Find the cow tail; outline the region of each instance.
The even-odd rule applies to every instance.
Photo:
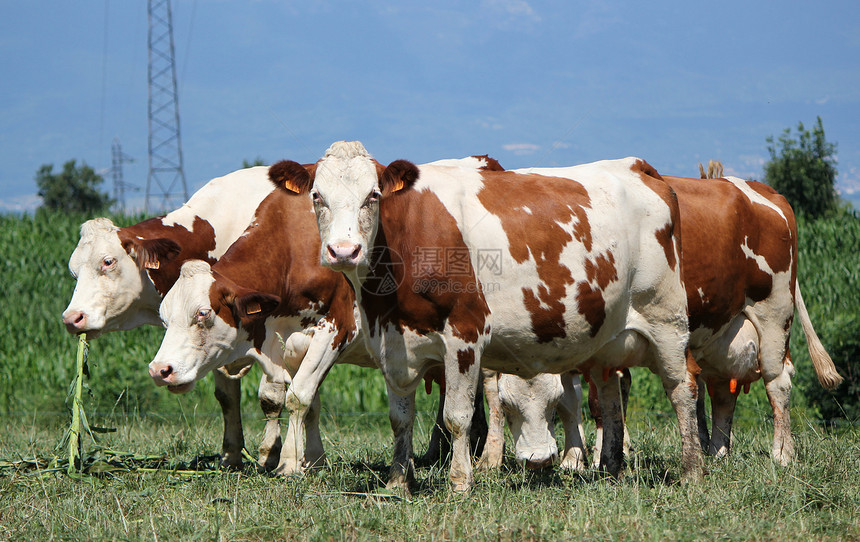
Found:
[[[796,281],[795,288],[795,306],[798,313],[803,330],[806,337],[810,356],[817,376],[820,383],[826,389],[831,390],[837,387],[843,380],[837,371],[835,366],[831,358],[825,349],[816,333],[809,316],[801,294],[799,281]]]

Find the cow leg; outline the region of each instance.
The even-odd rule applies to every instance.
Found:
[[[481,456],[488,437],[488,425],[484,405],[484,395],[483,386],[479,384],[476,390],[469,440],[471,453],[476,456]]]
[[[621,371],[620,383],[621,389],[621,396],[623,412],[623,455],[625,458],[629,457],[630,444],[630,440],[628,428],[626,422],[627,409],[629,400],[630,391],[632,384],[632,376],[629,368],[623,368]]]
[[[321,404],[319,391],[317,392],[309,408],[305,422],[306,428],[306,446],[303,463],[302,464],[303,468],[319,469],[325,466],[326,462],[326,457],[320,433],[319,423],[321,412]]]
[[[450,477],[453,492],[464,493],[470,490],[473,484],[473,473],[469,443],[469,437],[474,409],[473,407],[480,376],[480,367],[479,354],[475,352],[473,362],[466,368],[458,361],[457,349],[450,348],[445,362],[445,372],[447,392],[445,408],[445,422],[452,435],[452,456],[450,470]]]
[[[265,373],[261,378],[258,390],[259,403],[266,419],[264,434],[258,449],[258,464],[261,469],[268,471],[275,469],[278,465],[282,445],[281,434],[280,417],[285,404],[286,384],[282,379],[270,379]]]
[[[596,467],[600,467],[600,457],[602,452],[603,440],[603,419],[599,402],[597,387],[589,375],[588,382],[589,388],[588,403],[589,411],[595,423],[595,443],[592,463]]]
[[[431,434],[427,450],[423,456],[416,461],[421,466],[428,466],[440,463],[450,454],[451,445],[450,442],[450,434],[444,426],[444,419],[443,415],[444,409],[445,395],[444,391],[440,386],[439,402],[436,419]]]
[[[478,464],[478,470],[495,469],[501,467],[504,450],[504,416],[499,398],[498,379],[498,373],[494,371],[482,369],[484,393],[488,404],[489,414],[487,437],[481,457]]]
[[[701,445],[698,436],[696,413],[696,404],[698,389],[696,382],[696,376],[685,363],[674,367],[666,363],[659,365],[662,383],[675,412],[678,420],[682,443],[682,481],[697,481],[702,479],[704,474],[704,462]]]
[[[221,464],[222,468],[237,468],[242,466],[242,452],[244,445],[243,426],[242,428],[240,401],[241,381],[237,379],[231,379],[218,371],[214,371],[215,387],[215,396],[221,407],[224,424],[224,432],[222,444],[222,453]]]
[[[582,393],[580,376],[569,372],[561,375],[561,380],[564,391],[558,405],[558,411],[563,423],[565,432],[565,444],[560,467],[566,470],[584,472],[586,455],[584,443],[584,433],[581,416]]]
[[[314,335],[298,369],[286,393],[285,403],[289,413],[289,423],[282,447],[280,461],[275,473],[286,475],[302,472],[305,458],[305,441],[306,419],[318,392],[320,384],[335,362],[339,351],[334,342],[336,335],[336,329],[332,330],[326,321],[315,328]],[[320,454],[320,450],[314,452]]]
[[[409,494],[409,485],[414,479],[413,442],[412,443],[415,408],[415,390],[403,396],[397,394],[391,387],[387,385],[389,404],[389,417],[394,436],[394,455],[389,474],[389,480],[385,488],[393,490],[402,490]]]
[[[782,367],[782,371],[774,375],[762,369],[766,391],[773,410],[774,422],[774,438],[772,448],[772,458],[781,465],[786,466],[794,460],[795,454],[793,439],[790,426],[790,394],[792,385],[791,378],[795,372],[789,355],[787,352]]]
[[[705,389],[706,384],[700,376],[696,376],[696,380],[698,389],[696,400],[696,414],[699,438],[703,451],[709,450],[710,435],[709,435],[706,417],[705,396]],[[712,398],[712,412],[714,407]]]
[[[597,393],[603,424],[602,444],[600,449],[599,468],[616,479],[620,473],[623,460],[623,410],[620,386],[620,379],[615,371],[610,371],[604,379],[601,368],[591,370],[591,380],[597,389]]]
[[[729,382],[712,382],[711,390],[712,412],[712,433],[707,453],[716,457],[723,457],[729,453],[731,445],[731,434],[733,417],[739,390],[731,391]]]

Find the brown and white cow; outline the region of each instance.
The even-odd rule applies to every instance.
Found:
[[[679,270],[678,211],[674,195],[652,167],[636,158],[582,165],[558,173],[559,179],[524,173],[441,169],[398,160],[385,167],[375,162],[359,142],[336,142],[313,167],[292,167],[293,176],[283,179],[285,191],[312,194],[321,239],[320,258],[322,264],[345,273],[357,290],[366,345],[382,369],[392,397],[390,415],[395,431],[395,455],[389,484],[403,487],[412,473],[411,440],[415,389],[428,366],[444,364],[446,387],[445,421],[454,438],[450,477],[456,492],[470,489],[473,479],[467,437],[481,366],[524,376],[580,369],[601,377],[600,399],[607,421],[602,466],[615,476],[621,467],[621,408],[614,368],[645,364],[659,374],[678,416],[681,435],[684,479],[702,477],[702,456],[695,428],[695,383],[687,368],[685,351],[688,338],[685,296]],[[396,289],[379,288],[392,275]]]
[[[771,455],[779,464],[786,465],[794,459],[794,446],[790,431],[789,402],[793,367],[788,349],[790,329],[795,310],[799,316],[819,383],[831,390],[842,380],[816,334],[803,301],[796,277],[797,261],[797,231],[793,212],[786,200],[767,185],[731,177],[707,180],[663,176],[677,194],[681,215],[683,276],[687,294],[691,335],[690,348],[711,397],[713,426],[709,444],[702,399],[698,412],[700,437],[711,455],[722,456],[729,452],[733,414],[740,390],[762,378],[774,413],[774,438]],[[535,421],[532,412],[543,411],[550,413],[558,383],[537,382],[531,385],[538,404],[524,405],[516,392],[526,385],[508,377],[500,385],[505,412],[527,430],[547,438],[546,421]],[[592,412],[599,417],[599,409],[591,393],[589,402]],[[578,430],[565,420],[567,432]]]
[[[181,207],[160,218],[152,218],[128,227],[116,227],[107,217],[86,221],[81,228],[81,238],[69,261],[70,272],[76,279],[74,294],[62,316],[69,333],[86,333],[90,339],[102,333],[135,328],[145,324],[161,325],[158,310],[161,300],[179,276],[180,267],[184,261],[194,258],[215,262],[242,233],[251,221],[260,202],[273,190],[266,166],[239,170],[210,181],[200,189]],[[226,466],[241,465],[244,442],[239,403],[240,391],[239,381],[219,372],[215,374],[216,396],[222,408],[225,427],[221,462]],[[278,419],[285,391],[282,377],[274,380],[263,378],[260,385],[260,397],[268,415],[266,435],[280,434]],[[277,440],[265,439],[261,445],[261,461],[265,463],[270,447],[279,445]]]
[[[265,374],[277,377],[286,369],[290,383],[285,402],[291,415],[276,473],[291,474],[322,464],[324,452],[318,426],[319,407],[318,388],[335,361],[370,367],[376,366],[357,336],[360,329],[358,310],[352,288],[344,276],[319,265],[319,237],[311,203],[308,198],[297,198],[277,190],[258,206],[254,222],[215,264],[192,260],[183,264],[180,276],[161,303],[160,313],[167,330],[161,347],[150,365],[150,374],[157,384],[181,392],[191,389],[196,381],[210,371],[245,358],[259,362]],[[485,156],[435,162],[436,167],[494,168],[495,161]],[[278,163],[269,170],[273,180],[289,174]]]

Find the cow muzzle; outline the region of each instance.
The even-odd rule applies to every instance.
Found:
[[[73,311],[63,315],[63,322],[65,325],[67,331],[72,334],[78,334],[89,331],[87,328],[88,320],[87,313],[80,311]]]
[[[354,267],[358,265],[362,256],[362,248],[361,244],[346,242],[340,242],[327,245],[326,249],[326,264],[331,267],[347,268]]]
[[[179,394],[188,392],[195,387],[195,381],[183,383],[176,383],[177,376],[172,364],[161,362],[152,362],[149,367],[149,374],[157,386],[167,386],[170,392]]]

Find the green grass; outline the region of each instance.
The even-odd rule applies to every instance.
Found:
[[[445,468],[418,468],[416,488],[411,496],[391,495],[382,489],[391,455],[391,433],[385,415],[323,416],[323,430],[330,464],[319,473],[288,479],[257,474],[250,464],[241,472],[220,472],[210,462],[191,469],[194,457],[216,454],[220,446],[220,423],[214,417],[112,417],[98,422],[119,429],[100,439],[103,446],[133,452],[143,459],[119,458],[115,471],[76,480],[58,472],[45,473],[25,464],[0,468],[0,539],[256,540],[265,539],[350,539],[426,540],[471,538],[500,540],[563,539],[608,540],[844,540],[860,538],[860,488],[856,480],[860,467],[860,434],[855,427],[826,433],[800,419],[795,421],[798,464],[781,469],[769,459],[770,427],[764,419],[738,425],[735,454],[723,460],[708,459],[709,473],[702,484],[679,485],[678,437],[671,419],[634,413],[630,415],[633,452],[620,481],[603,480],[594,471],[582,476],[557,471],[531,472],[520,470],[508,455],[502,471],[477,474],[475,490],[465,498],[449,492]],[[64,418],[4,418],[0,457],[40,457],[55,444],[65,422]],[[423,449],[432,419],[424,414],[416,432],[416,449]],[[147,471],[127,470],[121,466],[159,466],[154,457],[162,458],[162,469]]]

